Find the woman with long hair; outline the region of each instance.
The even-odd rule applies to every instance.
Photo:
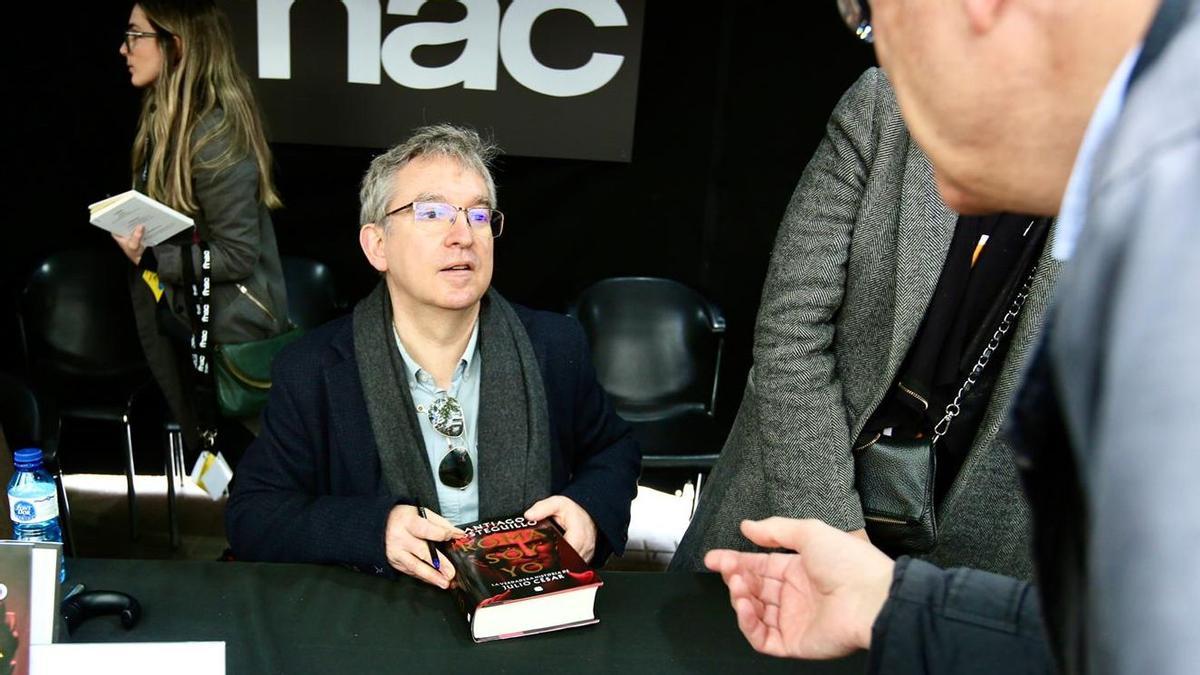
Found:
[[[186,446],[193,450],[201,446],[200,427],[214,429],[216,404],[210,378],[197,377],[192,365],[193,318],[189,313],[189,279],[201,280],[206,259],[211,279],[208,336],[218,344],[244,343],[277,335],[287,329],[285,287],[269,209],[282,206],[270,174],[271,157],[249,81],[236,62],[228,19],[211,0],[142,0],[133,6],[120,52],[128,67],[131,83],[145,92],[132,155],[133,187],[195,220],[195,228],[154,247],[144,247],[140,225],[129,237],[113,236],[125,254],[138,269],[131,285],[139,332],[150,367],[183,431]]]

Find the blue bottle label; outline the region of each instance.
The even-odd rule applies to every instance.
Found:
[[[10,517],[12,522],[24,524],[33,524],[45,522],[57,517],[59,513],[56,495],[52,494],[36,499],[13,498],[10,494]]]

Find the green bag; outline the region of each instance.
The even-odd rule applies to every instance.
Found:
[[[293,328],[279,335],[262,340],[233,344],[220,344],[216,346],[215,367],[218,403],[223,416],[237,418],[251,417],[258,414],[266,404],[271,383],[270,374],[272,362],[277,353],[303,335],[304,331],[300,328]]]

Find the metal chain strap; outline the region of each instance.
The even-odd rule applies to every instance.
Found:
[[[1002,319],[996,331],[983,350],[979,358],[952,401],[946,408],[944,415],[935,426],[932,444],[936,444],[939,439],[946,434],[952,420],[960,414],[962,397],[974,387],[978,377],[990,360],[992,355],[999,346],[1002,339],[1011,329],[1027,299],[1038,265],[1035,263],[1023,285],[1018,291],[1011,306]]]

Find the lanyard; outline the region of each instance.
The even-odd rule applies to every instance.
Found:
[[[211,447],[216,437],[216,421],[215,400],[199,400],[204,397],[215,399],[216,386],[212,370],[213,341],[211,328],[213,319],[211,302],[212,284],[212,263],[211,252],[206,242],[194,237],[195,245],[200,251],[200,273],[197,278],[190,245],[183,247],[183,260],[185,279],[189,289],[187,305],[192,326],[192,333],[190,343],[191,363],[196,379],[196,407],[201,435],[207,446]]]

